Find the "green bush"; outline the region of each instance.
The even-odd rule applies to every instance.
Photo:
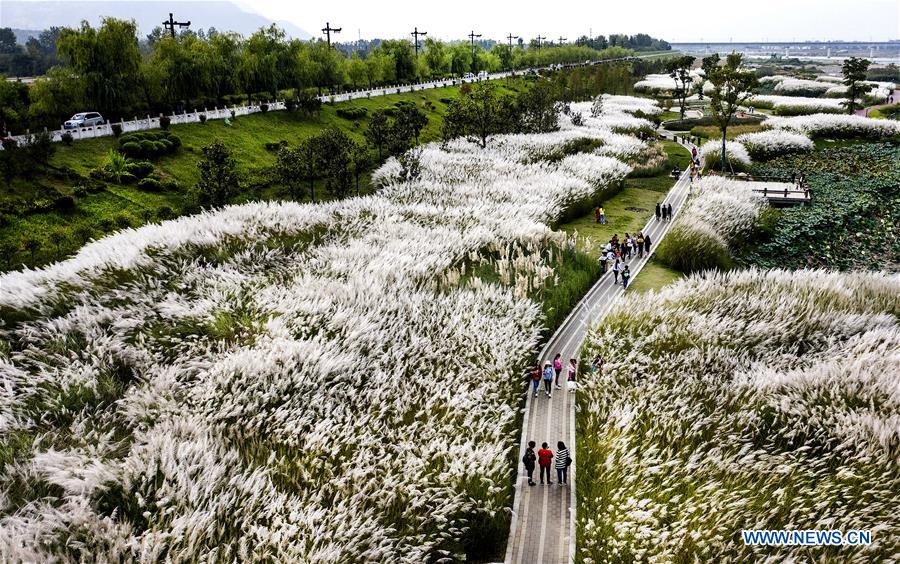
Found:
[[[166,154],[174,153],[181,145],[181,140],[175,135],[167,131],[147,131],[130,133],[122,136],[119,141],[120,151],[130,158],[154,158]]]
[[[62,143],[67,146],[71,146],[74,140],[74,139],[71,133],[67,132],[66,132],[62,134],[61,139]]]
[[[147,161],[135,161],[127,164],[125,168],[126,172],[139,179],[145,178],[153,172],[154,168],[153,164]]]
[[[725,243],[723,239],[707,229],[686,223],[678,222],[671,228],[669,232],[659,245],[656,251],[656,257],[669,267],[687,273],[711,269],[727,270],[731,268],[732,262]]]
[[[171,118],[167,116],[161,116],[159,120],[161,130],[167,130],[171,122]]]
[[[368,112],[367,108],[361,107],[352,107],[348,108],[339,108],[336,112],[339,117],[352,121],[361,119],[365,117]]]
[[[157,180],[153,178],[144,178],[138,182],[138,188],[145,191],[156,192],[161,191],[163,188],[162,184]]]
[[[125,155],[133,158],[139,156],[141,152],[141,147],[139,143],[135,141],[129,141],[120,145],[120,149]]]

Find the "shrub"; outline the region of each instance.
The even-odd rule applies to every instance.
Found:
[[[73,191],[73,195],[78,198],[83,198],[87,196],[89,192],[87,187],[83,186],[84,185],[80,185],[75,187]]]
[[[281,140],[276,142],[267,142],[263,145],[265,149],[270,152],[277,152],[282,148],[288,145],[287,140]]]
[[[167,116],[163,115],[164,116],[160,116],[159,120],[160,128],[163,130],[168,130],[169,127],[171,122],[171,118]]]
[[[206,114],[200,114],[199,117],[199,121],[201,124],[205,124],[207,120],[207,118]]]
[[[141,156],[141,146],[138,142],[134,141],[130,141],[120,145],[120,149],[125,155],[133,158]]]
[[[175,152],[181,145],[181,141],[179,137],[167,131],[147,131],[143,132],[136,132],[123,135],[119,140],[120,149],[122,153],[131,158],[154,158],[166,154]]]
[[[348,108],[339,108],[336,112],[339,117],[352,121],[364,118],[366,116],[368,111],[367,108],[361,107],[352,107]]]
[[[295,111],[297,107],[297,101],[292,98],[290,98],[285,100],[285,107],[286,111],[290,113]]]
[[[123,229],[128,228],[132,226],[132,222],[130,217],[121,213],[120,215],[115,216],[114,221],[117,228]]]
[[[97,223],[101,231],[106,232],[112,231],[115,225],[112,219],[108,218],[103,218]]]
[[[156,179],[152,178],[142,178],[138,184],[138,188],[145,191],[156,192],[161,191],[163,188],[162,184]]]
[[[269,109],[269,105],[265,103],[261,104],[260,105],[260,110],[262,113],[266,113],[268,110]]]
[[[175,214],[172,208],[168,206],[160,206],[156,212],[156,216],[161,220],[167,220],[173,218]]]
[[[136,178],[141,179],[145,178],[153,172],[154,168],[152,163],[145,161],[134,161],[126,165],[125,170]]]
[[[70,147],[73,143],[74,139],[71,133],[67,132],[64,132],[61,137],[61,142],[65,145]]]
[[[114,123],[112,124],[111,125],[111,130],[113,134],[117,138],[121,136],[122,132],[122,125],[119,123]]]
[[[54,205],[55,209],[61,212],[66,213],[71,211],[75,209],[76,203],[74,197],[70,195],[62,195],[55,200]]]

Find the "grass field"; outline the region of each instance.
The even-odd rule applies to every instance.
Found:
[[[650,258],[652,259],[643,267],[630,285],[627,291],[637,293],[644,293],[653,290],[658,290],[671,283],[684,278],[684,274],[676,270],[669,268],[654,258]]]
[[[76,208],[67,212],[54,211],[7,215],[0,225],[0,245],[18,248],[18,253],[0,262],[0,267],[26,265],[33,267],[63,258],[79,249],[87,237],[99,237],[127,226],[137,227],[147,222],[179,215],[189,200],[189,192],[199,178],[197,164],[203,154],[201,148],[220,138],[234,155],[239,173],[247,180],[258,180],[274,162],[276,156],[265,148],[265,144],[286,141],[293,144],[332,126],[339,128],[358,141],[363,140],[368,118],[375,110],[388,108],[400,101],[414,101],[429,119],[421,134],[420,143],[439,139],[447,102],[459,95],[457,86],[430,90],[324,105],[317,116],[309,116],[281,111],[238,117],[229,126],[222,120],[209,121],[204,124],[173,125],[170,130],[182,140],[182,147],[175,154],[162,157],[155,161],[157,172],[163,179],[177,181],[178,189],[152,193],[143,191],[132,185],[105,184],[102,190],[78,196]],[[101,164],[109,151],[117,147],[116,139],[109,137],[77,141],[69,147],[58,143],[50,164],[58,169],[68,168],[85,177]],[[47,175],[32,179],[17,179],[0,194],[0,200],[14,198],[47,198],[51,200],[60,195],[74,195],[76,181],[61,180]],[[287,199],[288,195],[276,184],[257,188],[246,186],[234,201]],[[368,110],[367,117],[354,121],[337,116],[337,109],[362,106]],[[33,255],[22,248],[29,237],[41,241],[41,246]],[[497,82],[502,92],[512,92],[523,86],[521,82]],[[320,182],[316,190],[317,199],[328,199]],[[50,235],[56,233],[63,237],[57,248]],[[361,189],[364,193],[369,187],[368,178],[362,178]]]
[[[731,140],[740,135],[760,131],[764,129],[762,125],[735,125],[728,128],[726,138]],[[697,126],[691,129],[691,134],[705,140],[712,138],[721,138],[720,131],[717,126]]]

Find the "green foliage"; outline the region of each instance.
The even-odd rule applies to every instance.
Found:
[[[227,204],[238,191],[238,179],[235,169],[236,164],[231,152],[218,138],[211,144],[203,148],[203,157],[197,165],[200,173],[200,178],[195,189],[196,197],[199,204],[203,206],[221,206]],[[167,218],[160,216],[160,220]]]
[[[128,133],[119,137],[119,146],[122,153],[130,158],[157,158],[163,155],[175,152],[181,145],[181,139],[167,130],[147,131]]]
[[[850,57],[845,59],[842,65],[842,73],[844,77],[843,83],[847,86],[846,100],[845,105],[849,114],[853,114],[860,106],[857,101],[874,88],[874,85],[862,83],[866,80],[866,74],[871,62],[865,59],[854,57]]]
[[[743,55],[736,53],[727,55],[724,66],[710,66],[708,78],[714,87],[710,97],[710,111],[721,132],[721,138],[727,139],[727,128],[731,125],[738,110],[753,94],[753,88],[757,86],[758,80],[753,72],[742,69]],[[724,170],[726,157],[724,149],[721,155],[722,167]]]
[[[695,57],[688,55],[683,55],[667,60],[666,69],[675,84],[674,97],[679,101],[680,115],[680,119],[684,119],[686,100],[690,93],[691,89],[689,85],[693,82],[690,72],[696,59]]]
[[[480,82],[467,89],[461,89],[461,95],[448,106],[445,118],[443,135],[445,140],[461,137],[467,137],[486,147],[489,136],[506,132],[512,129],[514,121],[514,104],[511,97],[498,95],[495,84],[487,82]]]
[[[336,112],[339,117],[352,121],[359,120],[365,117],[368,112],[367,108],[361,107],[350,107],[346,108],[339,108]]]
[[[156,192],[161,191],[163,187],[161,183],[157,179],[151,178],[144,178],[139,181],[137,185],[139,189],[147,191]]]
[[[894,144],[862,144],[822,150],[811,154],[785,156],[755,167],[752,172],[759,175],[788,176],[799,171],[806,174],[813,198],[813,204],[780,210],[776,219],[769,219],[759,242],[744,249],[737,258],[741,263],[763,267],[858,269],[890,269],[900,262],[900,245],[897,227],[900,222],[900,149]]]

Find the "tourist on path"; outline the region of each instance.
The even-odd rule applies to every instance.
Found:
[[[536,485],[533,479],[533,474],[537,457],[534,450],[536,445],[535,441],[529,441],[528,446],[523,457],[522,461],[525,467],[528,477],[528,485],[532,487]]]
[[[555,463],[557,474],[558,482],[560,486],[567,485],[568,468],[571,463],[568,450],[563,442],[559,441],[557,444],[556,463]]]
[[[548,444],[544,442],[541,449],[538,452],[538,460],[540,468],[540,476],[541,484],[544,485],[544,476],[546,471],[547,485],[552,484],[551,477],[551,465],[553,458],[553,452],[548,449]]]
[[[553,376],[554,372],[550,361],[546,361],[543,372],[543,378],[545,390],[548,398],[552,397],[551,393],[552,391],[551,389],[553,381]]]
[[[601,249],[600,255],[598,260],[601,266],[601,274],[605,274],[607,271],[607,262],[608,260],[607,256],[607,252]]]
[[[630,271],[628,265],[625,265],[625,266],[622,272],[623,285],[623,289],[627,289],[628,284],[630,277]]]
[[[667,205],[667,214],[668,220],[671,220],[673,216],[672,204],[670,203],[668,204]]]
[[[643,258],[644,250],[644,246],[645,240],[643,234],[639,233],[637,237],[637,244],[638,258]]]
[[[576,388],[577,362],[575,358],[570,358],[568,369],[567,382],[567,388],[568,392],[575,392]]]
[[[651,245],[651,238],[649,234],[644,236],[644,245],[645,251],[649,256]]]
[[[599,214],[599,223],[604,224],[606,224],[605,215],[605,211],[603,207],[602,206],[598,208]]]
[[[617,258],[613,266],[614,280],[614,284],[618,285],[618,280],[619,274],[622,269],[621,263],[619,259]]]
[[[534,365],[531,370],[531,385],[532,383],[534,397],[537,397],[541,379],[541,370],[540,364]]]
[[[657,202],[656,205],[655,210],[655,214],[657,222],[660,220],[661,216],[661,207],[659,202]]]
[[[553,362],[553,366],[555,374],[555,381],[556,389],[560,389],[559,379],[563,369],[561,357],[561,353],[557,353],[554,358]]]

